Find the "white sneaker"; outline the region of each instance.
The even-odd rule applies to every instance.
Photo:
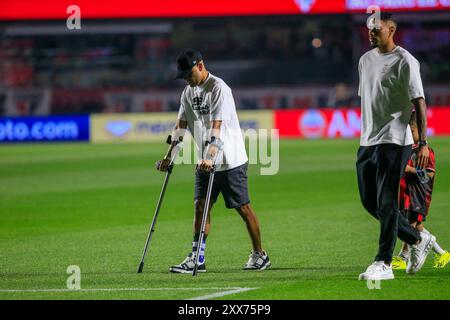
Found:
[[[406,271],[409,274],[414,274],[418,272],[422,267],[425,261],[428,254],[432,248],[436,240],[435,236],[422,232],[420,233],[421,238],[421,242],[415,245],[411,245],[410,256],[407,266]]]
[[[271,263],[269,259],[269,257],[264,251],[261,253],[252,252],[249,257],[249,259],[245,266],[244,266],[243,270],[264,270],[270,267]]]
[[[195,254],[193,253],[189,253],[187,257],[183,260],[183,262],[177,265],[174,265],[170,267],[169,271],[173,273],[182,273],[184,274],[189,273],[193,273],[194,268],[195,264]],[[205,261],[201,264],[199,264],[198,268],[198,272],[206,272],[206,266]]]
[[[392,271],[392,267],[387,265],[382,261],[375,261],[369,266],[365,272],[359,275],[359,280],[389,280],[394,279],[394,275]]]

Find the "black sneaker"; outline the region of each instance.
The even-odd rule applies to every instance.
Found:
[[[189,254],[184,260],[181,264],[171,266],[169,270],[170,272],[175,273],[193,273],[195,262],[195,254],[193,253],[189,253]],[[206,272],[206,266],[205,262],[198,266],[198,272]]]
[[[249,257],[248,263],[244,266],[243,270],[264,270],[270,267],[271,263],[268,255],[264,251],[261,253],[252,252]]]

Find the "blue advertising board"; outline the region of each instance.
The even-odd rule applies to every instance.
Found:
[[[4,117],[0,118],[0,143],[53,142],[88,141],[90,137],[89,115],[77,115],[75,116],[42,116],[36,117],[32,116],[22,117]]]

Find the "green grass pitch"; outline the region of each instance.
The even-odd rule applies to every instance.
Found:
[[[263,243],[272,260],[272,269],[261,272],[246,272],[241,270],[248,257],[251,247],[245,226],[235,211],[226,209],[221,196],[213,211],[211,231],[206,250],[208,272],[197,277],[168,273],[169,266],[182,260],[189,251],[192,238],[193,192],[194,166],[184,165],[176,167],[171,178],[143,273],[136,272],[164,175],[154,170],[154,162],[166,152],[165,144],[129,144],[99,145],[77,144],[0,146],[0,299],[187,299],[218,294],[216,299],[450,299],[450,265],[443,269],[433,269],[431,253],[422,270],[415,276],[406,275],[404,271],[395,271],[395,280],[382,282],[380,290],[369,290],[366,283],[356,279],[372,260],[376,252],[379,225],[361,206],[357,189],[355,167],[358,140],[318,140],[314,141],[282,140],[280,144],[280,172],[274,176],[261,176],[257,165],[249,166],[249,187],[252,204],[260,219]],[[432,138],[431,142],[436,152],[437,170],[434,195],[427,226],[436,236],[442,247],[450,249],[450,138]],[[78,265],[81,270],[81,291],[65,291],[68,265]],[[253,288],[225,296],[221,294],[236,288]]]

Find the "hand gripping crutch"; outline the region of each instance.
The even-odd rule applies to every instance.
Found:
[[[144,262],[151,240],[153,233],[155,229],[156,222],[159,212],[164,196],[168,183],[169,179],[173,169],[174,160],[182,148],[182,137],[180,137],[172,151],[173,156],[171,157],[171,161],[168,166],[163,185],[157,204],[156,208],[151,225],[151,226],[145,245],[140,263],[138,269],[138,273],[142,272],[144,266]],[[167,140],[167,144],[171,144],[171,136],[169,136]]]
[[[211,196],[212,189],[213,185],[216,168],[216,162],[219,157],[219,153],[222,151],[222,147],[223,143],[219,140],[212,140],[211,143],[216,145],[218,149],[214,161],[212,168],[210,171],[210,173],[207,191],[206,199],[205,203],[202,217],[201,230],[199,237],[195,258],[195,262],[193,272],[193,276],[196,276],[198,272],[200,251],[202,246],[205,233],[206,223]]]

